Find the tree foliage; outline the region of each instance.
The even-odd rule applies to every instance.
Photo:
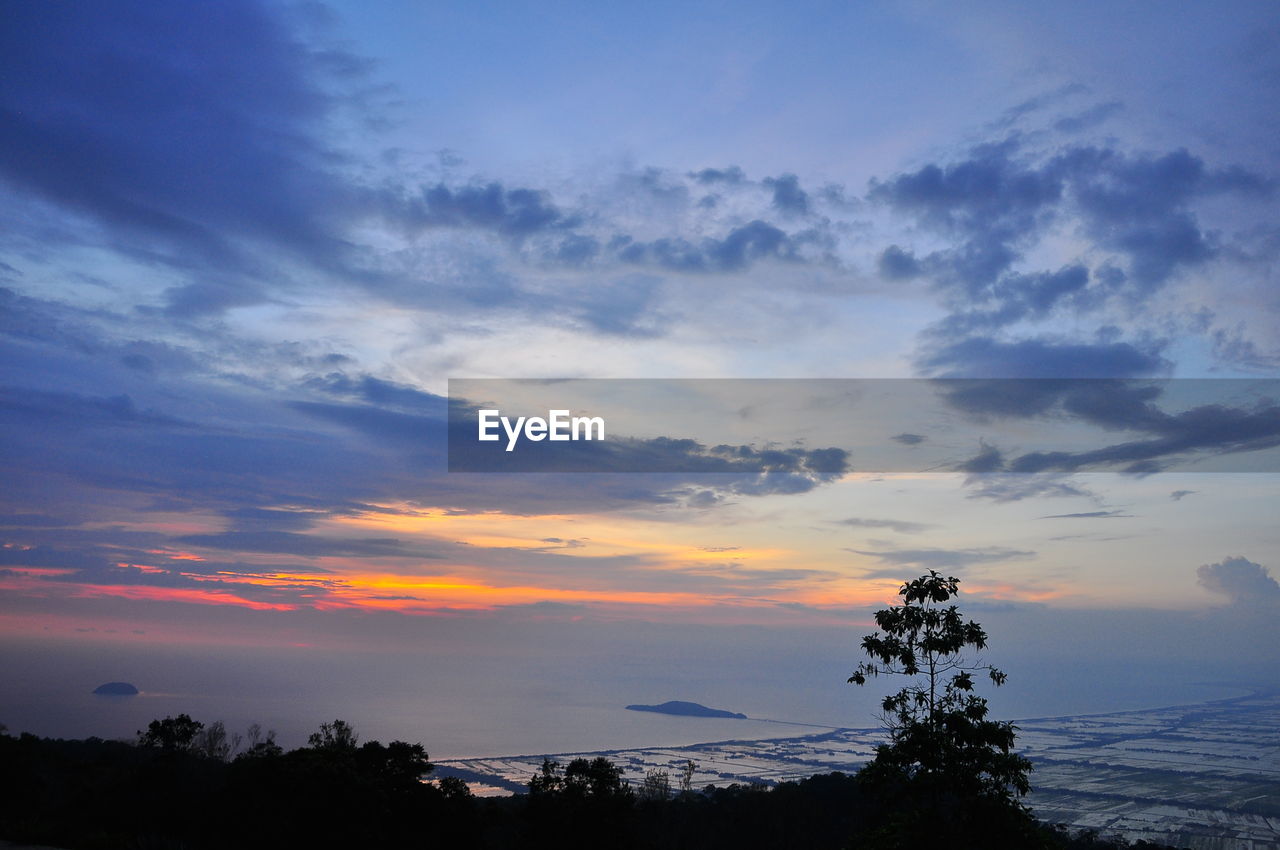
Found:
[[[880,785],[837,773],[780,783],[769,791],[758,783],[712,786],[654,801],[628,790],[619,767],[606,759],[576,759],[564,768],[549,761],[528,795],[477,798],[458,777],[447,776],[434,783],[420,781],[430,767],[421,745],[398,742],[283,750],[259,729],[248,730],[245,751],[229,762],[196,747],[164,749],[162,744],[134,746],[122,741],[42,739],[30,734],[0,736],[0,837],[26,844],[130,850],[140,847],[265,850],[287,847],[333,850],[372,847],[394,850],[435,846],[501,850],[512,848],[566,850],[847,850],[855,834],[860,846],[1017,848],[1048,847],[1057,850],[1113,850],[1156,845],[1119,843],[1040,827],[1019,843],[997,840],[998,818],[961,841],[938,825],[927,823],[926,840],[908,841],[883,829],[867,838],[887,809]],[[156,740],[195,723],[160,721]],[[689,763],[681,779],[682,787],[693,784]]]
[[[138,741],[141,746],[172,752],[177,751],[185,752],[194,750],[199,737],[205,725],[184,713],[174,717],[168,716],[161,720],[157,719],[150,722],[146,732],[138,731]]]
[[[882,715],[891,736],[858,776],[870,792],[882,798],[884,818],[866,846],[909,846],[940,829],[959,840],[980,827],[988,846],[994,846],[992,829],[1004,829],[1010,842],[1022,841],[1034,823],[1019,798],[1029,792],[1030,761],[1013,751],[1017,728],[1013,724],[989,719],[987,701],[975,692],[975,676],[984,675],[995,687],[1005,683],[1005,674],[974,655],[987,647],[987,634],[977,622],[963,618],[955,604],[946,604],[957,595],[959,580],[932,571],[900,587],[902,602],[874,614],[879,631],[863,638],[861,647],[870,660],[860,664],[847,681],[860,685],[879,675],[903,675],[911,682],[882,700]]]
[[[358,737],[351,726],[340,718],[330,723],[322,723],[319,731],[311,734],[308,739],[308,745],[314,749],[336,752],[354,751],[358,742]]]

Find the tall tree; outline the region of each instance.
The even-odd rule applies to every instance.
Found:
[[[204,725],[184,713],[174,717],[168,716],[161,720],[150,721],[146,732],[138,731],[138,742],[140,746],[157,748],[171,752],[176,751],[187,752],[193,749]]]
[[[868,792],[882,801],[883,816],[864,842],[864,846],[905,847],[945,835],[956,841],[948,846],[1013,846],[1029,838],[1034,824],[1019,798],[1029,791],[1030,762],[1013,751],[1017,728],[1012,723],[989,720],[987,701],[975,693],[975,675],[985,675],[995,687],[1005,683],[1005,674],[975,655],[987,647],[987,634],[977,622],[963,619],[956,605],[947,603],[957,595],[959,580],[933,572],[903,584],[899,592],[902,602],[874,614],[879,631],[865,637],[860,646],[871,660],[861,663],[847,681],[860,685],[879,675],[902,675],[912,681],[883,700],[881,709],[890,737],[858,776]]]

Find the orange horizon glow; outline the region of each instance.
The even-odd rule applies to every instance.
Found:
[[[824,539],[803,534],[780,542],[776,531],[752,525],[718,528],[617,515],[520,515],[497,512],[458,513],[449,509],[379,504],[362,513],[320,519],[307,533],[318,539],[360,532],[394,536],[401,545],[451,546],[449,562],[402,555],[361,558],[253,552],[253,561],[266,569],[242,572],[223,569],[195,571],[201,565],[229,557],[226,551],[196,546],[146,549],[153,562],[114,561],[115,568],[133,574],[129,581],[111,582],[106,576],[86,574],[81,582],[72,568],[12,567],[0,579],[1,590],[39,597],[109,598],[238,607],[257,611],[362,610],[420,615],[494,611],[504,608],[554,602],[604,611],[703,617],[732,611],[741,622],[774,621],[780,608],[796,605],[815,617],[894,602],[902,580],[862,577],[877,566],[871,558],[821,545]],[[1005,581],[987,582],[966,582],[966,592],[1003,600],[1042,601],[1064,598],[1063,592]],[[557,557],[555,572],[512,566],[509,553],[489,564],[485,558],[492,553],[529,552],[528,558]],[[209,534],[222,532],[221,524],[197,525],[197,518],[166,516],[162,525]],[[663,577],[656,590],[645,586],[645,575]],[[671,584],[684,576],[690,586]],[[156,521],[141,523],[154,530]]]

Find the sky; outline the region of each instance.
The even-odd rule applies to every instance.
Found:
[[[1242,398],[1234,388],[1280,376],[1280,12],[1274,4],[756,3],[229,3],[192,7],[150,1],[79,5],[5,2],[0,52],[0,656],[15,687],[87,689],[156,670],[142,690],[169,691],[184,664],[241,693],[314,686],[271,684],[264,670],[308,669],[348,696],[394,686],[408,665],[445,666],[457,703],[490,690],[497,671],[540,669],[513,682],[510,699],[554,703],[538,683],[715,702],[825,720],[853,710],[840,694],[861,637],[901,583],[932,568],[961,578],[962,601],[1029,678],[1096,663],[1101,692],[1131,693],[1135,667],[1249,685],[1280,672],[1280,479],[1260,453],[1280,443],[1280,410],[1271,396]],[[1016,395],[952,397],[971,425],[949,466],[899,471],[810,463],[812,448],[850,449],[837,429],[792,455],[799,467],[586,474],[448,472],[448,380],[489,379],[1025,379]],[[1098,433],[1103,454],[1026,449],[1037,429],[1065,419]],[[1214,403],[1174,409],[1156,381],[1188,377],[1223,388]],[[923,416],[918,426],[882,435],[887,449],[938,443],[947,428]],[[43,729],[41,695],[9,706],[10,725]],[[88,708],[54,731],[90,735],[99,721]],[[1061,379],[1108,379],[1096,394]],[[624,688],[604,670],[640,669]],[[1230,456],[1233,473],[1197,461]],[[157,652],[183,661],[148,667]]]

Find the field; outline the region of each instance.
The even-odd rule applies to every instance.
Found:
[[[1280,691],[1260,691],[1248,696],[1195,705],[1074,717],[1038,718],[1019,721],[1019,748],[1035,765],[1030,805],[1042,820],[1134,840],[1139,838],[1202,850],[1280,850]],[[667,770],[674,787],[686,762],[694,761],[693,788],[734,783],[775,783],[833,771],[855,772],[870,757],[884,735],[880,730],[847,728],[779,739],[727,741],[689,746],[455,760],[438,763],[438,775],[456,775],[472,783],[478,793],[502,794],[524,790],[546,755],[563,764],[576,757],[604,755],[623,767],[629,780],[637,783],[651,770]]]

